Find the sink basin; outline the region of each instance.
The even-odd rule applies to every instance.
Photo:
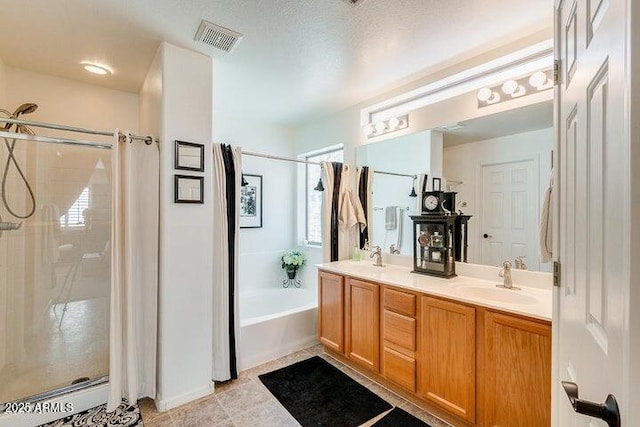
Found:
[[[457,287],[457,291],[462,295],[503,303],[512,304],[530,305],[538,303],[540,301],[535,297],[524,293],[520,290],[512,290],[486,286],[469,285]]]

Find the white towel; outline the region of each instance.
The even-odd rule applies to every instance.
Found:
[[[343,230],[347,230],[358,224],[366,225],[366,220],[363,208],[359,198],[354,196],[352,191],[349,186],[351,174],[348,165],[343,165],[343,170],[340,188],[340,193],[338,203],[338,221],[339,225]]]
[[[359,223],[366,224],[366,221],[363,209],[358,199],[353,197],[351,190],[347,190],[342,193],[339,202],[339,225],[342,229],[347,230]]]
[[[546,189],[543,205],[540,226],[539,242],[541,262],[546,263],[552,261],[552,252],[553,238],[552,233],[553,229],[552,202],[552,193],[553,183],[550,179],[550,184],[547,190]]]
[[[387,206],[385,209],[385,230],[393,230],[397,228],[398,218],[398,213],[397,206]]]
[[[393,229],[388,229],[385,231],[384,250],[390,250],[391,245],[394,245],[396,250],[401,250],[402,238],[402,208],[395,206],[393,207],[397,220],[397,226]]]

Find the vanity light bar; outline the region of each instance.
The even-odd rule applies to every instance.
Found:
[[[482,108],[487,106],[496,104],[513,99],[545,91],[553,88],[554,84],[553,69],[546,69],[548,70],[537,71],[528,76],[517,79],[510,79],[499,85],[479,89],[477,93],[478,104],[478,108]]]
[[[363,130],[365,134],[368,138],[372,138],[404,129],[408,128],[408,115],[402,115],[404,116],[394,117],[374,123],[370,123],[364,126]]]

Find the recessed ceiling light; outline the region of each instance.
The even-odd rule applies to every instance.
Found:
[[[83,66],[85,70],[94,74],[102,75],[106,75],[113,74],[111,70],[104,66],[92,63],[82,63]]]

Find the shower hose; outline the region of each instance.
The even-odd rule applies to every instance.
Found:
[[[34,215],[36,208],[36,202],[33,190],[24,173],[14,154],[17,139],[4,137],[3,140],[8,153],[6,161],[3,168],[1,186],[1,195],[3,205],[8,212],[13,216],[19,219],[27,219]],[[8,177],[9,170],[12,166],[12,164],[26,188],[30,201],[31,207],[29,211],[25,213],[18,213],[11,205],[7,197]],[[33,134],[33,131],[25,126],[18,125],[15,132],[24,131],[22,133]],[[17,114],[12,114],[5,110],[0,110],[0,112],[7,114],[10,118],[14,118]],[[10,127],[8,123],[4,128],[0,128],[0,130],[8,131]],[[0,216],[0,222],[3,220]]]

